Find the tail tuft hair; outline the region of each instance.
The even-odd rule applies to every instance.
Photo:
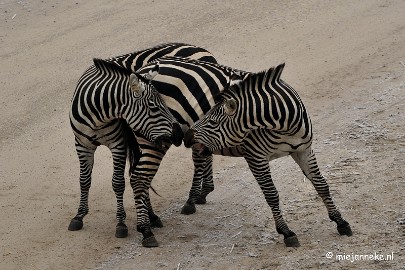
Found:
[[[142,154],[138,143],[134,133],[133,131],[125,120],[121,120],[123,134],[125,141],[127,155],[127,159],[129,164],[129,176],[131,176],[137,165]]]
[[[135,169],[140,159],[142,153],[141,151],[135,135],[133,131],[130,127],[125,120],[121,120],[123,134],[125,141],[127,155],[127,159],[129,164],[129,176],[131,176]],[[162,196],[151,186],[151,190],[157,195],[160,197]]]

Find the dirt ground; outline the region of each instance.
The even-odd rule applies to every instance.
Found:
[[[296,1],[179,1],[122,1],[0,0],[0,210],[0,269],[308,269],[312,268],[345,269],[405,269],[405,109],[405,0],[333,1],[316,0]],[[115,239],[115,197],[111,187],[112,161],[108,149],[101,147],[97,150],[90,200],[90,211],[82,231],[72,232],[67,230],[70,219],[75,215],[79,202],[79,166],[68,118],[68,112],[75,85],[82,72],[91,64],[93,57],[105,58],[146,48],[164,42],[184,42],[201,46],[211,51],[222,64],[250,71],[259,71],[286,61],[283,78],[299,92],[311,115],[315,134],[314,148],[323,174],[327,177],[335,202],[352,227],[353,237],[339,236],[314,188],[289,157],[271,161],[273,179],[279,191],[282,209],[290,228],[296,232],[301,244],[300,248],[286,248],[280,235],[276,233],[270,209],[243,159],[215,156],[215,191],[208,196],[208,204],[198,207],[196,215],[184,216],[178,213],[190,189],[193,168],[190,150],[183,147],[170,149],[153,184],[162,197],[152,196],[154,207],[166,227],[154,230],[161,247],[147,250],[140,245],[141,235],[135,231],[136,215],[129,183],[125,197],[129,235],[126,239]],[[358,256],[371,254],[387,260],[376,260]]]

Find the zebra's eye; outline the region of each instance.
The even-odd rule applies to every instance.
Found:
[[[212,125],[216,125],[217,123],[217,121],[213,119],[209,119],[208,122],[208,123]]]

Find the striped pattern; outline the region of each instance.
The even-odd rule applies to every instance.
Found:
[[[163,44],[150,48],[144,50],[107,59],[105,61],[109,62],[126,70],[133,72],[135,72],[142,67],[151,62],[163,57],[168,56],[183,57],[181,58],[195,59],[203,61],[216,63],[216,60],[212,54],[206,50],[202,48],[187,44],[183,43],[166,43],[168,44]]]
[[[214,97],[221,93],[230,83],[231,75],[236,73],[242,76],[247,73],[224,66],[209,62],[175,57],[163,57],[159,59],[159,73],[154,79],[154,85],[159,92],[169,109],[176,119],[187,128],[209,111],[215,103]],[[150,204],[148,189],[153,178],[157,172],[161,161],[166,153],[167,149],[162,150],[157,148],[137,133],[137,140],[142,151],[142,155],[136,168],[134,181],[136,197],[138,231],[143,233],[144,239],[152,237],[153,233],[150,230],[150,224],[154,222],[150,217],[154,215],[151,207],[147,208]],[[195,202],[204,203],[206,195],[213,190],[214,186],[212,180],[212,156],[205,157],[200,155],[197,151],[193,151],[192,157],[195,165],[192,188],[191,187],[189,198],[190,203],[194,205]],[[139,74],[143,74],[149,72],[157,64],[153,62],[138,70]]]
[[[235,73],[246,75],[246,72],[233,69],[229,67],[210,62],[176,57],[163,57],[158,60],[159,64],[159,73],[154,80],[154,85],[161,95],[171,112],[180,123],[189,126],[193,125],[195,121],[197,121],[215,105],[214,97],[220,94],[230,83],[230,76]],[[140,74],[148,73],[157,64],[153,62],[136,71]]]
[[[179,43],[169,43],[144,50],[104,60],[94,59],[94,65],[88,68],[80,78],[73,96],[70,114],[70,121],[75,137],[76,147],[80,164],[80,184],[81,192],[80,205],[77,214],[70,224],[69,229],[74,230],[81,229],[83,217],[88,213],[88,195],[91,183],[91,174],[94,161],[94,152],[99,145],[105,145],[111,150],[112,154],[114,169],[112,180],[112,184],[117,200],[117,222],[123,228],[126,215],[123,204],[123,195],[125,187],[124,171],[127,155],[132,168],[137,162],[141,153],[135,137],[133,131],[139,132],[143,137],[152,142],[159,142],[163,139],[172,136],[173,131],[175,136],[179,137],[180,127],[172,124],[175,120],[154,88],[138,75],[138,88],[146,90],[138,97],[129,87],[132,73],[147,63],[166,55],[200,58],[215,62],[215,58],[207,51],[191,45]],[[131,182],[136,196],[134,181],[131,177]],[[151,73],[144,73],[143,76],[147,76]],[[153,144],[154,149],[160,148]]]
[[[247,74],[244,80],[237,80],[238,84],[231,86],[228,90],[223,92],[217,99],[221,101],[202,120],[195,124],[194,129],[199,130],[199,135],[207,147],[212,151],[226,147],[239,145],[252,129],[264,128],[271,129],[273,133],[271,139],[277,143],[277,139],[284,144],[290,144],[290,148],[285,149],[290,150],[295,149],[312,140],[312,131],[310,119],[301,100],[295,90],[279,78],[284,66],[284,64],[266,71],[254,74]],[[225,113],[227,100],[235,100],[238,112],[232,116]],[[282,135],[288,135],[289,139],[287,143]],[[221,123],[221,131],[218,130],[218,123]],[[209,140],[205,133],[210,133]],[[211,133],[213,129],[218,132]],[[206,128],[200,130],[200,126]],[[295,143],[298,139],[301,143]]]
[[[288,227],[282,216],[279,206],[279,196],[271,178],[269,161],[284,156],[291,155],[306,176],[313,184],[317,192],[324,202],[331,220],[335,221],[341,234],[351,235],[350,226],[341,216],[332,199],[325,179],[321,174],[311,147],[312,141],[312,132],[311,121],[303,103],[295,90],[279,78],[285,65],[283,64],[266,71],[254,74],[249,74],[244,78],[232,82],[230,87],[219,96],[215,106],[186,133],[185,138],[185,146],[197,145],[201,150],[205,148],[214,153],[232,156],[243,156],[248,163],[249,167],[263,191],[265,198],[273,213],[277,231],[284,235],[286,246],[299,246],[296,236]]]

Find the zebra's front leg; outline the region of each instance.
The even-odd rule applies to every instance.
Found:
[[[200,200],[202,193],[202,186],[203,178],[206,174],[207,169],[206,166],[211,166],[208,169],[208,173],[210,172],[212,178],[212,155],[208,157],[199,155],[197,150],[192,149],[192,157],[194,165],[194,173],[192,182],[192,186],[189,193],[189,197],[185,204],[181,209],[181,213],[187,215],[195,213],[196,209],[195,205],[197,201],[202,201]],[[209,192],[203,197],[204,201]]]
[[[322,199],[327,209],[329,217],[332,221],[336,222],[338,231],[340,235],[344,235],[351,236],[352,232],[351,228],[348,222],[342,218],[341,213],[337,209],[330,194],[329,187],[325,179],[321,173],[317,164],[316,158],[314,153],[310,147],[305,150],[301,152],[297,152],[290,154],[294,160],[300,167],[304,174],[311,182],[314,186],[318,194]]]
[[[71,221],[68,227],[68,231],[75,231],[83,229],[83,220],[84,216],[88,214],[89,209],[88,206],[88,199],[89,191],[91,184],[91,177],[94,161],[94,154],[96,147],[94,149],[90,149],[82,145],[76,140],[76,149],[79,160],[80,166],[80,189],[81,193],[80,198],[80,203],[77,214]]]
[[[205,204],[207,195],[213,191],[214,191],[213,174],[213,155],[211,155],[207,157],[203,168],[202,176],[201,191],[199,196],[196,201],[196,204]]]
[[[283,235],[285,244],[288,247],[296,247],[300,246],[298,239],[295,233],[289,229],[286,223],[283,218],[279,205],[279,197],[278,192],[272,180],[270,171],[269,162],[265,157],[259,158],[256,156],[245,156],[246,161],[247,160],[249,167],[263,192],[266,200],[272,211],[275,223],[276,229],[278,233]]]
[[[123,202],[123,197],[125,189],[125,179],[124,177],[126,161],[126,152],[125,143],[122,139],[122,141],[110,146],[109,147],[112,153],[113,163],[113,169],[112,186],[116,196],[117,204],[116,221],[117,219],[116,231],[115,236],[118,238],[124,238],[128,236],[128,229],[125,223],[126,215]]]

